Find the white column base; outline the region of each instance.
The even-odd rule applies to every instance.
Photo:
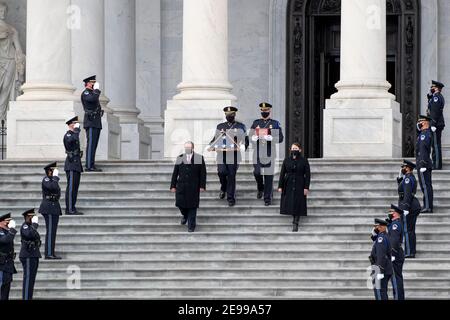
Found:
[[[164,159],[164,120],[160,117],[140,117],[144,121],[144,125],[150,130],[151,143],[151,159]]]
[[[152,150],[152,139],[150,135],[150,129],[144,126],[143,122],[139,121],[136,123],[121,123],[122,135],[121,146],[122,151],[121,160],[133,160],[150,159]]]
[[[361,158],[398,158],[402,156],[402,119],[400,111],[400,105],[392,99],[331,99],[326,101],[326,108],[324,111],[324,158],[344,157]]]
[[[233,105],[236,101],[232,100],[169,100],[167,103],[167,108],[165,112],[164,145],[164,158],[174,159],[184,151],[184,143],[189,140],[194,142],[196,152],[203,155],[208,159],[212,159],[216,157],[215,153],[206,151],[212,138],[214,137],[217,125],[225,120],[223,109],[227,106]],[[239,121],[239,112],[237,116],[237,121]]]

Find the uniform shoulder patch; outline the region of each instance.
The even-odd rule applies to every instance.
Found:
[[[68,132],[66,136],[68,137],[71,137],[71,134],[69,133]]]
[[[410,179],[408,178],[407,178],[403,181],[405,181],[405,184],[409,184],[410,183]]]
[[[435,96],[434,98],[434,102],[438,102],[439,101],[439,97]]]
[[[86,90],[82,93],[84,93],[84,95],[89,95],[89,91]]]
[[[392,230],[397,230],[398,229],[398,225],[396,224],[394,224],[392,228],[394,229]]]
[[[383,237],[379,237],[378,239],[378,243],[382,243],[383,241]]]
[[[43,180],[47,182],[51,180],[49,178],[45,178],[45,179]]]
[[[421,137],[420,137],[422,141],[425,140],[426,136],[425,135],[421,135]]]
[[[0,232],[0,236],[4,236],[6,234],[4,232]]]
[[[24,229],[28,229],[28,225],[24,225],[23,228]]]

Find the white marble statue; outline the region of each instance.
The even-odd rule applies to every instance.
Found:
[[[20,88],[24,82],[25,68],[25,56],[22,51],[17,30],[5,22],[8,8],[5,3],[0,3],[0,120],[5,120],[8,108],[9,101],[14,101],[19,94]]]

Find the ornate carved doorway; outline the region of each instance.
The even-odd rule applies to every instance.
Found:
[[[340,77],[340,22],[341,0],[290,0],[288,4],[287,39],[287,108],[286,112],[287,132],[287,140],[286,147],[296,141],[302,142],[307,157],[314,158],[322,157],[323,110],[325,106],[325,102],[336,90],[334,86]],[[420,67],[419,7],[418,0],[387,0],[387,80],[392,84],[391,93],[396,95],[397,100],[400,104],[403,120],[403,155],[409,157],[414,156],[414,150],[416,134],[415,127],[416,120],[420,111],[419,96],[420,77],[419,73]]]

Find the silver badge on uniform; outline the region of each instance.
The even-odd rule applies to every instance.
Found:
[[[406,184],[409,184],[410,180],[409,178],[406,178],[405,181]]]
[[[383,240],[383,238],[381,237],[378,238],[378,243],[381,243]]]
[[[397,230],[398,227],[395,223],[393,226],[393,230]]]
[[[422,141],[425,140],[425,135],[421,135],[421,139]]]
[[[438,96],[437,98],[436,96],[434,99],[434,102],[438,102],[439,100]]]

